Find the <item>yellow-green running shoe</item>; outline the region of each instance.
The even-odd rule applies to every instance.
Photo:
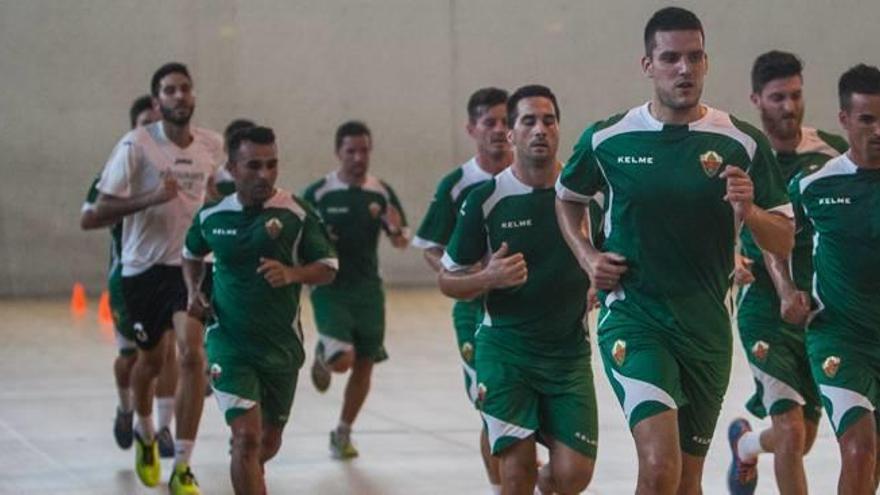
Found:
[[[144,442],[139,433],[135,431],[134,435],[136,450],[135,469],[138,476],[142,483],[148,487],[154,487],[158,485],[161,477],[161,466],[159,460],[159,456],[158,445],[155,439],[148,445]]]
[[[331,455],[334,459],[345,460],[357,457],[360,454],[351,442],[350,434],[339,433],[335,430],[330,432],[330,440],[329,444]]]
[[[168,483],[170,495],[200,495],[201,493],[197,481],[188,464],[183,463],[174,467],[173,471]]]

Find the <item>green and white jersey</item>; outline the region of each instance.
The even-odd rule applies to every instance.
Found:
[[[456,222],[458,211],[470,191],[477,186],[493,178],[492,174],[480,168],[475,156],[442,178],[415,237],[412,242],[413,246],[423,249],[435,247],[445,248],[452,234]]]
[[[788,181],[801,172],[809,173],[818,169],[829,160],[840,155],[848,149],[848,145],[842,137],[804,126],[801,131],[802,139],[795,152],[776,153],[782,177]],[[795,285],[801,290],[809,291],[812,277],[812,229],[808,223],[798,225],[795,237],[795,245],[790,258],[790,267]],[[755,243],[749,229],[745,228],[741,231],[741,242],[743,254],[754,261],[752,272],[756,279],[751,288],[760,288],[775,293],[775,288],[765,266],[761,251]]]
[[[880,170],[859,169],[847,155],[841,155],[813,173],[806,173],[796,178],[797,187],[791,189],[799,220],[811,222],[814,232],[813,262],[814,266],[813,295],[818,304],[817,314],[808,325],[810,329],[830,322],[834,324],[832,331],[839,334],[841,339],[853,345],[863,345],[875,348],[880,340],[880,237]]]
[[[703,117],[686,125],[668,125],[657,120],[649,113],[649,103],[590,126],[583,133],[557,183],[557,194],[561,199],[584,202],[607,187],[603,250],[621,254],[626,258],[628,270],[622,278],[620,290],[601,295],[605,305],[610,307],[614,301],[633,297],[660,305],[676,322],[679,340],[694,342],[693,349],[713,354],[724,353],[729,346],[729,318],[724,302],[733,268],[736,228],[733,207],[725,201],[726,181],[718,176],[725,166],[732,165],[747,171],[754,183],[755,204],[762,208],[793,216],[784,185],[768,142],[760,131],[720,110],[707,107]],[[718,325],[728,329],[725,333],[714,330]]]
[[[116,270],[121,270],[122,234],[122,222],[119,222],[110,227],[111,240],[110,251],[110,259],[108,271],[108,277],[113,275]],[[85,201],[82,207],[82,212],[93,209],[99,193],[97,186],[100,180],[100,175],[92,181],[88,190]]]
[[[337,172],[333,172],[312,184],[305,191],[302,197],[317,210],[322,218],[339,257],[339,271],[332,286],[347,286],[366,282],[373,283],[382,282],[379,274],[377,253],[380,230],[385,229],[382,219],[389,204],[394,206],[400,213],[405,227],[406,223],[403,209],[395,193],[388,184],[372,176],[367,176],[365,183],[361,186],[347,184],[339,178]]]
[[[589,282],[561,235],[555,216],[555,194],[552,188],[536,189],[522,183],[514,174],[512,168],[508,168],[493,179],[475,188],[465,200],[442,261],[445,269],[452,271],[462,271],[482,262],[506,241],[510,254],[523,253],[528,269],[528,279],[523,285],[513,288],[493,290],[484,295],[483,319],[476,336],[478,353],[514,363],[536,358],[565,358],[582,356],[590,352],[583,321],[586,310],[586,294]]]
[[[279,188],[274,195],[259,207],[243,207],[236,194],[229,195],[218,202],[202,207],[197,213],[187,234],[182,256],[191,259],[202,259],[209,253],[214,253],[213,292],[212,301],[219,325],[216,331],[227,332],[229,339],[254,352],[269,348],[294,349],[302,353],[302,337],[299,325],[299,303],[300,283],[273,289],[257,270],[261,258],[270,258],[291,266],[300,266],[315,262],[324,263],[335,269],[337,265],[336,255],[316,213],[304,202]]]

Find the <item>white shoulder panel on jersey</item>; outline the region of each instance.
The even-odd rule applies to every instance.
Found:
[[[237,194],[230,194],[215,205],[211,207],[203,209],[199,214],[199,221],[203,224],[207,218],[214,214],[227,211],[242,211],[243,207],[238,199]]]
[[[832,157],[836,157],[840,155],[838,151],[819,136],[817,131],[815,128],[805,127],[801,128],[802,137],[801,142],[797,145],[796,154],[819,153]]]
[[[532,193],[533,188],[523,183],[515,176],[511,167],[509,167],[495,177],[495,189],[491,195],[482,203],[483,217],[487,218],[498,202],[507,197]]]
[[[594,133],[592,137],[592,146],[594,150],[604,141],[618,135],[630,132],[641,131],[660,131],[663,127],[663,123],[658,121],[651,116],[648,107],[648,102],[640,106],[630,109],[619,121],[608,127]]]
[[[450,195],[454,204],[457,201],[463,190],[476,183],[483,182],[492,179],[493,175],[482,169],[477,162],[475,156],[461,166],[462,174],[461,179],[451,188]]]
[[[726,136],[739,142],[745,149],[750,160],[753,160],[757,149],[757,142],[750,136],[736,127],[733,123],[729,114],[726,112],[707,106],[707,112],[702,118],[694,122],[689,125],[690,130],[720,134]]]
[[[385,201],[390,201],[390,194],[387,189],[384,185],[378,178],[371,175],[368,175],[365,180],[365,182],[362,187],[365,190],[375,192],[383,196],[387,200]]]
[[[844,154],[830,160],[820,169],[814,173],[802,178],[798,185],[802,195],[808,186],[817,180],[828,177],[842,175],[851,175],[857,173],[858,167]]]
[[[316,203],[320,201],[324,195],[330,192],[340,190],[344,190],[348,189],[348,185],[339,179],[337,172],[333,171],[325,176],[325,183],[317,189],[314,194]]]
[[[306,218],[307,214],[300,204],[294,199],[290,193],[280,188],[277,188],[275,193],[263,206],[290,210],[293,213],[302,221]]]

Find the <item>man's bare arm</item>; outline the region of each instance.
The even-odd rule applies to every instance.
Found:
[[[438,284],[442,293],[449,297],[461,300],[471,300],[495,289],[518,286],[526,282],[528,276],[528,272],[525,260],[521,253],[507,254],[508,248],[506,243],[502,243],[501,247],[491,256],[486,266],[476,270],[465,270],[453,272],[444,269],[438,273]]]
[[[122,198],[102,193],[100,192],[93,208],[95,220],[101,223],[107,222],[116,223],[126,216],[149,207],[164,203],[177,197],[178,187],[176,180],[172,178],[167,178],[153,191],[128,198]]]
[[[750,230],[757,245],[763,250],[786,259],[794,246],[794,233],[795,227],[793,219],[787,217],[780,213],[768,212],[754,205],[749,215],[744,218],[744,223]]]
[[[619,284],[620,277],[627,271],[626,259],[618,253],[598,251],[589,240],[591,235],[588,223],[584,221],[585,209],[583,204],[556,198],[556,215],[558,224],[564,239],[569,246],[582,269],[586,272],[595,288],[602,290],[614,290]]]
[[[806,321],[810,311],[810,296],[805,292],[798,290],[791,276],[788,259],[768,252],[762,252],[766,267],[780,300],[780,315],[786,322],[802,326]]]

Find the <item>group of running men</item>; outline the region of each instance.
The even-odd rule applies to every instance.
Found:
[[[837,436],[841,455],[840,494],[874,494],[878,478],[877,407],[880,403],[880,148],[880,70],[863,64],[849,69],[839,80],[840,121],[849,141],[803,125],[802,65],[794,54],[772,50],[754,60],[751,97],[765,132],[700,102],[707,63],[703,25],[691,11],[670,6],[655,12],[645,27],[642,69],[655,88],[650,101],[587,127],[564,168],[557,159],[560,113],[556,96],[544,85],[523,86],[510,95],[496,87],[477,90],[469,99],[467,131],[476,144],[476,155],[442,179],[412,244],[422,249],[443,293],[455,299],[453,318],[468,396],[482,415],[481,449],[493,494],[580,493],[591,481],[598,442],[598,422],[586,314],[599,305],[597,332],[602,363],[634,436],[638,458],[637,494],[700,494],[703,466],[729,380],[732,351],[731,311],[726,301],[735,280],[739,286],[737,324],[757,389],[746,407],[759,418],[771,416],[771,428],[756,433],[745,419],[736,419],[727,429],[732,455],[727,484],[731,494],[755,492],[758,455],[771,451],[780,493],[807,493],[802,457],[812,447],[823,405]],[[122,223],[121,261],[109,280],[115,308],[127,310],[116,369],[121,400],[115,429],[121,447],[133,407],[137,474],[148,487],[159,483],[159,446],[168,425],[160,407],[159,435],[151,417],[153,395],[167,398],[174,389],[174,337],[180,350],[172,494],[200,493],[189,464],[204,396],[205,368],[232,434],[231,478],[236,494],[265,494],[264,465],[278,450],[305,354],[299,320],[299,287],[309,284],[319,337],[310,376],[320,392],[330,387],[330,374],[351,371],[338,426],[329,435],[334,457],[355,457],[350,428],[367,395],[373,364],[384,359],[384,298],[375,255],[381,230],[401,249],[409,243],[404,212],[391,187],[368,173],[372,138],[365,124],[350,121],[337,128],[335,146],[339,168],[307,188],[301,198],[275,187],[279,163],[273,130],[245,121],[233,122],[224,137],[189,125],[195,103],[187,67],[173,62],[154,73],[150,106],[132,108],[132,125],[155,109],[159,121],[133,129],[119,142],[89,197],[82,226],[91,228]],[[549,463],[536,462],[536,441],[549,448]],[[130,367],[132,401],[125,386]]]

